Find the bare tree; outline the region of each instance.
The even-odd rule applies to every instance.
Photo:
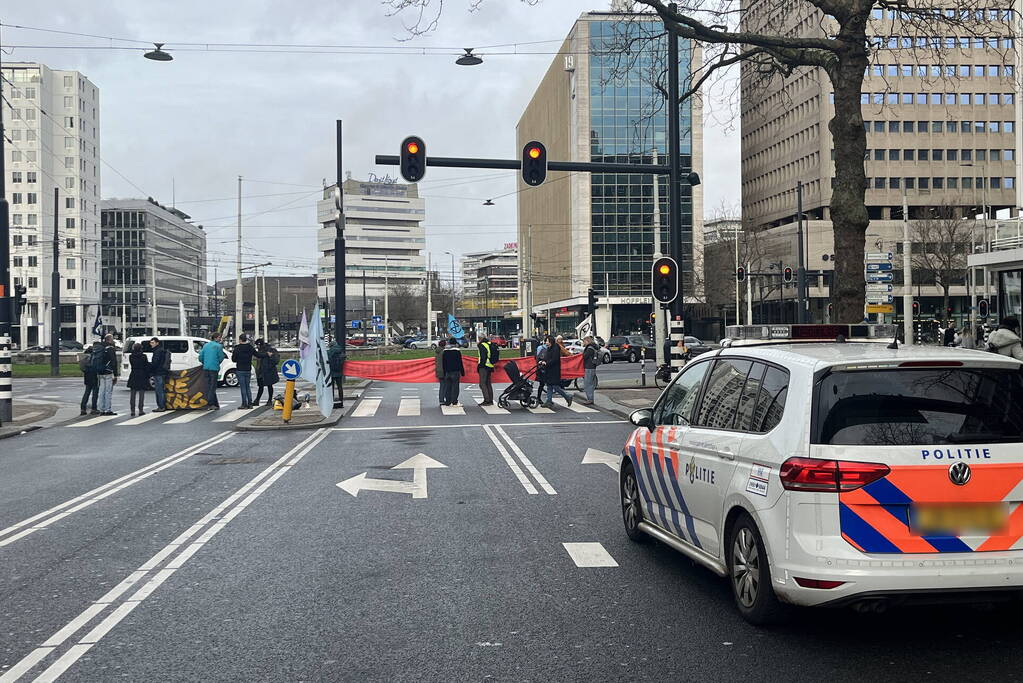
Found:
[[[418,288],[406,283],[399,282],[390,285],[389,294],[389,313],[391,320],[402,324],[407,330],[410,325],[419,324],[424,324],[425,318],[425,296]]]
[[[914,252],[911,263],[915,273],[919,272],[924,281],[931,281],[942,289],[943,297],[942,313],[947,312],[949,303],[950,287],[964,283],[967,264],[967,255],[970,251],[975,221],[960,217],[954,207],[945,206],[936,208],[933,216],[920,220],[912,221],[912,237],[914,244]]]
[[[835,178],[829,207],[834,228],[837,284],[832,294],[837,320],[860,320],[864,304],[863,251],[869,220],[865,203],[866,181],[864,162],[867,141],[860,108],[863,82],[874,53],[888,49],[901,62],[942,64],[961,49],[961,43],[947,41],[947,36],[965,36],[982,40],[1012,35],[1017,14],[994,0],[742,0],[683,0],[678,6],[659,0],[635,0],[635,4],[651,9],[662,19],[665,31],[695,42],[703,49],[703,63],[680,98],[695,97],[713,77],[726,75],[730,67],[740,65],[747,78],[758,79],[762,87],[777,89],[783,79],[799,75],[803,69],[822,69],[830,79],[835,113],[828,126],[834,145]],[[432,31],[444,7],[439,0],[387,0],[394,12],[419,12],[411,33]],[[891,14],[898,31],[895,44],[880,38],[871,23],[874,8]],[[478,8],[482,0],[470,0],[470,9]],[[628,57],[628,46],[621,50]]]

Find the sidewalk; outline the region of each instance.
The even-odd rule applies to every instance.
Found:
[[[63,423],[79,415],[79,407],[74,405],[18,398],[14,403],[14,421],[0,425],[0,439],[11,437]]]
[[[652,407],[663,390],[650,386],[643,388],[614,388],[606,389],[601,385],[594,394],[594,405],[597,407],[621,417],[626,420],[632,412],[640,408]],[[576,390],[575,398],[585,398],[583,392]]]

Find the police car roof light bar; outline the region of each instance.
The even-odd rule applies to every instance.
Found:
[[[859,341],[886,341],[894,337],[897,331],[895,325],[887,324],[772,324],[768,325],[739,325],[727,326],[725,337],[734,342],[772,342],[777,343],[812,342]]]

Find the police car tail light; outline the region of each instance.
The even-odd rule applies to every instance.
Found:
[[[838,587],[845,584],[845,581],[840,581],[813,579],[798,577],[793,577],[794,581],[800,586],[805,588],[830,589]]]
[[[842,492],[854,490],[886,476],[891,471],[887,465],[880,463],[828,460],[794,457],[785,461],[780,468],[780,477],[785,490],[816,492]]]

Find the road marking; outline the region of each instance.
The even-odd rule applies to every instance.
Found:
[[[491,440],[497,448],[499,452],[520,483],[529,494],[534,495],[538,494],[537,490],[525,475],[519,466],[509,454],[505,447],[490,429],[489,425],[484,425],[483,430]]]
[[[327,436],[329,429],[319,429],[305,439],[204,516],[111,590],[15,665],[0,678],[0,683],[10,683],[20,678],[67,641],[75,633],[97,617],[108,608],[113,608],[101,622],[82,637],[34,680],[41,681],[53,681],[65,673],[73,664],[161,585],[205,544]],[[147,578],[146,583],[128,598],[115,607],[115,602],[130,589]],[[158,569],[159,565],[174,553],[178,555]],[[197,540],[186,543],[195,536]]]
[[[115,415],[101,415],[83,421],[77,422],[68,426],[73,428],[80,427],[87,427],[117,419],[121,416]]]
[[[533,477],[544,491],[550,495],[556,495],[556,491],[543,476],[518,446],[500,426],[495,426],[495,430],[507,443]]]
[[[213,421],[218,423],[225,422],[232,422],[250,414],[250,410],[238,408],[214,418]]]
[[[351,417],[373,417],[376,413],[381,403],[381,399],[363,399],[351,414]]]
[[[560,420],[558,421],[530,422],[498,423],[494,426],[511,427],[546,427],[554,425],[587,425],[610,424],[624,424],[626,420]],[[400,430],[421,429],[466,428],[479,428],[492,426],[488,423],[468,423],[462,424],[409,425],[401,425]],[[393,426],[374,426],[370,427],[332,427],[332,431],[346,432],[351,431],[379,431],[384,430],[393,431],[397,428]]]
[[[526,409],[533,414],[552,414],[556,412],[551,409],[541,406],[536,407],[532,407]]]
[[[500,407],[496,404],[486,405],[479,404],[479,407],[486,413],[491,415],[495,415],[502,414],[506,415],[510,414],[510,411]]]
[[[407,469],[414,469],[414,478],[412,482],[397,480],[369,479],[366,472],[336,484],[340,488],[356,498],[360,490],[371,490],[412,494],[412,498],[427,498],[427,477],[426,470],[432,468],[447,468],[447,466],[422,453],[418,454],[391,468],[392,470]]]
[[[419,398],[402,398],[399,407],[397,415],[399,416],[419,416],[421,413],[420,402]]]
[[[203,409],[197,409],[185,412],[181,415],[168,420],[165,424],[181,424],[193,421],[207,415],[211,411]]]
[[[151,420],[157,419],[163,416],[163,412],[150,412],[134,418],[118,423],[114,426],[133,426],[138,424],[142,424]]]
[[[8,545],[50,525],[154,474],[174,465],[211,446],[222,442],[233,436],[235,432],[225,432],[204,440],[165,458],[114,480],[74,498],[19,522],[0,531],[0,547]]]
[[[618,567],[619,565],[601,543],[595,542],[576,542],[572,543],[561,543],[575,563],[577,567]]]
[[[554,400],[561,406],[567,407],[568,409],[578,413],[590,413],[599,412],[599,411],[580,404],[579,400],[574,400],[570,406],[562,397],[556,397]]]
[[[620,472],[621,459],[621,455],[616,455],[588,447],[580,464],[605,464],[616,472]]]
[[[464,407],[460,404],[456,405],[441,405],[441,410],[444,415],[465,415]]]

